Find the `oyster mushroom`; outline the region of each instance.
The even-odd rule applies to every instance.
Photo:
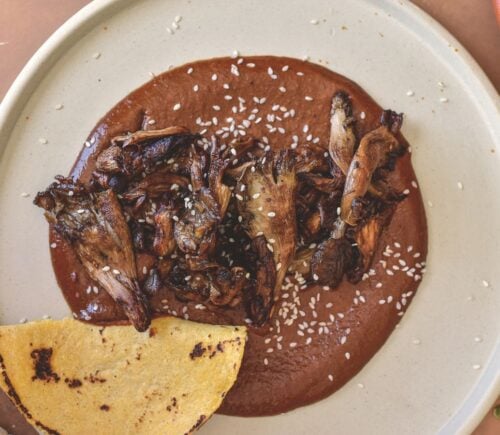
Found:
[[[251,287],[247,304],[249,315],[254,324],[259,326],[265,323],[270,317],[274,302],[276,298],[275,291],[277,280],[277,275],[275,263],[273,255],[269,249],[266,238],[262,235],[255,237],[252,241],[252,246],[257,255],[256,270],[256,285]]]
[[[320,244],[312,256],[311,261],[311,273],[316,283],[329,285],[333,288],[337,287],[340,283],[346,270],[350,267],[353,257],[351,244],[345,238],[339,239],[330,238]]]
[[[172,254],[177,246],[174,237],[174,222],[173,218],[175,214],[175,209],[172,204],[166,205],[162,204],[154,216],[155,228],[155,234],[153,244],[153,248],[156,255],[160,256],[164,256]]]
[[[402,116],[390,111],[384,111],[381,121],[382,125],[366,134],[361,140],[360,144],[350,164],[346,179],[341,205],[341,219],[349,225],[356,225],[358,218],[356,215],[356,202],[364,197],[370,186],[373,174],[379,168],[388,162],[391,157],[400,152],[402,147],[397,139],[394,135],[398,132],[402,122]]]
[[[352,110],[348,95],[343,92],[337,92],[332,99],[332,103],[330,125],[329,153],[333,161],[341,170],[344,175],[347,175],[350,164],[355,151],[356,139],[354,132],[354,119],[352,116]]]
[[[46,210],[45,215],[56,231],[72,245],[80,261],[91,278],[98,283],[123,309],[126,315],[138,331],[143,331],[148,328],[151,320],[149,307],[145,296],[142,292],[137,281],[135,257],[129,230],[116,195],[110,190],[97,193],[92,193],[82,186],[68,178],[57,177],[58,182],[54,183],[45,191],[36,196],[34,203]]]
[[[229,203],[231,193],[228,187],[223,183],[222,178],[225,167],[225,163],[214,151],[211,156],[211,160],[208,170],[208,187],[204,179],[204,175],[206,165],[205,158],[193,148],[192,156],[191,175],[192,195],[186,199],[187,207],[179,221],[175,223],[174,236],[178,246],[184,253],[201,257],[207,257],[213,253],[215,247],[217,227],[224,217]]]
[[[281,292],[281,286],[290,263],[295,255],[297,231],[295,203],[297,180],[292,154],[288,150],[281,152],[273,158],[269,154],[257,164],[255,172],[246,171],[239,183],[236,190],[243,193],[238,201],[238,209],[242,217],[245,228],[251,239],[255,239],[260,236],[265,238],[267,248],[272,254],[276,271],[276,278],[272,295],[262,295],[259,289],[256,290],[262,297],[257,305],[261,306],[258,311],[262,313],[259,317],[264,317],[272,314],[272,304],[279,299]],[[259,242],[259,252],[263,252],[260,246],[263,242]]]
[[[125,136],[118,136],[112,139],[111,146],[102,151],[96,159],[96,171],[106,174],[114,174],[119,173],[130,179],[144,171],[151,171],[159,161],[160,162],[170,155],[178,146],[185,146],[193,143],[197,136],[190,134],[188,130],[182,127],[170,127],[162,130],[139,131]]]

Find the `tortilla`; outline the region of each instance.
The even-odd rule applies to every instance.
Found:
[[[40,321],[22,325],[0,327],[0,386],[40,433],[67,435],[80,434],[188,434],[200,427],[216,410],[235,381],[239,370],[245,346],[246,332],[245,327],[212,326],[173,318],[162,318],[153,321],[150,330],[140,334],[131,326],[91,326],[72,319]]]

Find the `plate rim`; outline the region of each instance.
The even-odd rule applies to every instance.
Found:
[[[74,45],[78,34],[83,34],[94,27],[106,14],[128,6],[134,0],[94,0],[83,7],[63,23],[40,47],[28,61],[9,88],[0,104],[0,158],[2,157],[4,145],[8,139],[22,110],[38,83],[38,79],[55,64],[66,49]],[[407,21],[400,21],[402,25],[414,24],[418,28],[423,28],[432,33],[431,37],[456,49],[454,54],[466,75],[465,78],[475,80],[468,84],[469,88],[483,93],[485,106],[489,106],[489,110],[483,107],[483,118],[491,121],[491,113],[499,113],[498,101],[498,93],[491,82],[477,62],[456,38],[435,19],[409,0],[382,0],[381,5],[382,9],[397,11],[399,17],[404,16]],[[498,339],[496,344],[481,376],[466,396],[459,407],[438,431],[444,434],[471,433],[479,423],[486,412],[496,399],[500,388],[500,343]],[[489,126],[492,131],[500,131],[500,126],[494,122]],[[409,27],[410,31],[418,34],[414,28]],[[498,140],[495,147],[499,148]]]

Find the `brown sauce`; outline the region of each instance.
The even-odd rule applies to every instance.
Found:
[[[332,292],[314,284],[297,292],[293,284],[286,290],[269,325],[259,329],[250,327],[244,360],[237,382],[226,398],[220,411],[225,414],[250,416],[278,414],[316,401],[336,391],[358,372],[381,347],[403,315],[415,293],[425,268],[427,237],[425,214],[408,152],[397,164],[390,183],[398,189],[410,191],[407,198],[398,205],[390,224],[381,237],[368,278],[355,285],[345,281]],[[96,126],[71,171],[72,176],[84,182],[90,179],[97,154],[108,146],[113,136],[140,129],[157,129],[179,124],[204,135],[214,134],[232,118],[240,125],[246,119],[245,135],[260,137],[266,136],[273,148],[290,147],[293,135],[299,136],[299,144],[316,138],[326,147],[328,143],[331,97],[341,89],[350,95],[359,136],[376,127],[382,110],[361,88],[351,81],[320,66],[290,58],[268,57],[252,57],[238,60],[225,58],[196,62],[164,73],[130,94],[113,108]],[[52,260],[57,280],[76,318],[98,323],[123,321],[126,317],[103,290],[96,290],[69,246],[51,230]],[[244,315],[242,311],[212,313],[178,301],[166,289],[151,301],[156,315],[172,314],[198,321],[214,323],[241,323]],[[154,260],[141,255],[138,259],[138,273],[144,280],[143,267],[146,272]],[[211,122],[212,126],[199,126],[198,117]],[[266,115],[274,115],[274,122],[269,122]],[[253,109],[259,110],[252,119]],[[297,320],[290,319],[295,311]]]

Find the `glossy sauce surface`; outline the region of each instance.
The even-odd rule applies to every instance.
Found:
[[[398,205],[389,226],[382,235],[368,277],[356,285],[344,282],[333,291],[314,284],[302,289],[292,281],[285,289],[269,325],[258,329],[251,326],[243,364],[236,384],[225,399],[220,412],[233,415],[267,415],[281,413],[326,397],[344,384],[360,370],[383,344],[402,316],[414,295],[424,271],[427,246],[427,228],[422,201],[408,152],[397,164],[390,181],[393,186],[408,193],[407,198]],[[91,134],[72,170],[71,175],[86,183],[90,178],[97,154],[107,147],[114,136],[139,129],[157,129],[179,124],[207,136],[231,129],[227,142],[234,138],[234,130],[239,130],[238,136],[265,138],[274,149],[290,147],[296,134],[299,144],[314,141],[327,148],[330,131],[329,119],[332,95],[341,89],[350,95],[358,138],[377,126],[382,109],[355,83],[320,66],[294,59],[262,56],[239,59],[218,59],[196,62],[164,73],[129,95],[104,116]],[[78,318],[98,323],[124,321],[124,315],[108,295],[89,279],[72,250],[55,232],[51,231],[52,259],[58,282],[72,310]],[[156,315],[175,315],[209,323],[243,323],[243,310],[209,312],[178,301],[168,289],[163,289],[151,302]],[[143,280],[155,259],[138,255],[138,273]]]

